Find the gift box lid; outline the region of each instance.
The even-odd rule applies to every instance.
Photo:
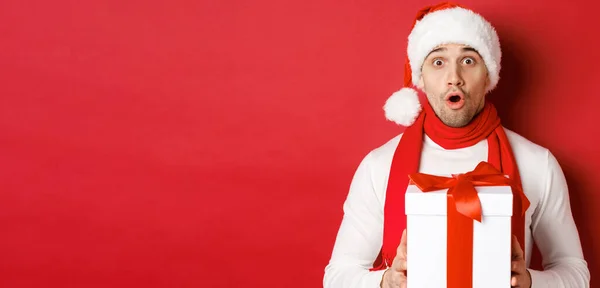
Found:
[[[447,189],[428,192],[422,192],[416,185],[408,185],[405,196],[405,211],[406,215],[446,215],[447,209]],[[488,186],[486,187],[476,187],[482,208],[482,216],[512,216],[512,209],[513,195],[510,186]]]

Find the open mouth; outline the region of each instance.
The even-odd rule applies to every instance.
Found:
[[[447,104],[450,109],[457,110],[463,107],[464,105],[464,95],[462,92],[458,91],[456,92],[452,92],[446,95],[445,99]]]
[[[457,95],[452,95],[454,96],[450,96],[448,100],[449,101],[453,103],[457,103],[458,102],[462,99],[461,97]]]

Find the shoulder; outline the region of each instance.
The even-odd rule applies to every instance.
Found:
[[[360,166],[362,166],[361,173],[368,173],[363,175],[369,178],[378,197],[383,201],[385,197],[384,192],[387,186],[392,160],[401,138],[402,138],[402,133],[387,140],[369,151],[362,161]]]
[[[504,128],[506,134],[515,158],[519,166],[523,166],[531,168],[540,168],[540,166],[547,166],[548,162],[548,157],[552,155],[549,149],[539,144],[535,143],[519,134],[511,130]],[[526,169],[522,172],[528,172],[531,169]]]
[[[535,143],[516,133],[505,128],[506,135],[511,145],[522,181],[523,188],[527,196],[531,198],[533,204],[542,204],[547,199],[566,189],[566,183],[564,179],[564,175],[559,163],[551,151],[545,147]],[[555,185],[551,184],[556,181]]]
[[[403,133],[400,133],[382,143],[371,150],[365,158],[372,170],[378,174],[386,174],[390,169],[391,163]]]
[[[401,133],[388,140],[379,146],[371,150],[369,154],[371,155],[373,159],[380,160],[393,157],[393,153],[394,154],[401,139],[403,134]]]
[[[509,129],[504,128],[504,130],[510,143],[514,153],[525,154],[535,157],[539,157],[548,153],[548,149],[536,143],[535,143],[521,135]]]
[[[554,154],[547,148],[535,143],[512,131],[504,128],[517,162],[521,174],[526,173],[530,173],[530,169],[535,169],[546,174],[543,176],[554,177],[558,176],[562,178],[562,168]],[[521,168],[522,165],[525,168]]]

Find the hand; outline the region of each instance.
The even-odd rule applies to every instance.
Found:
[[[525,258],[522,250],[516,237],[513,234],[512,243],[512,257],[511,270],[512,274],[511,281],[511,287],[527,288],[531,288],[531,276],[529,272],[526,268]]]
[[[407,253],[406,230],[404,230],[402,236],[401,241],[397,249],[396,257],[393,261],[392,265],[383,275],[382,281],[380,286],[383,288],[407,288],[407,264],[406,260]]]

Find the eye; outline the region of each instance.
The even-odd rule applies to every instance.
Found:
[[[475,60],[474,59],[470,57],[467,57],[463,59],[463,64],[470,65],[471,65],[475,64]]]
[[[440,66],[444,64],[444,62],[440,59],[434,59],[433,61],[433,65],[436,66]]]

